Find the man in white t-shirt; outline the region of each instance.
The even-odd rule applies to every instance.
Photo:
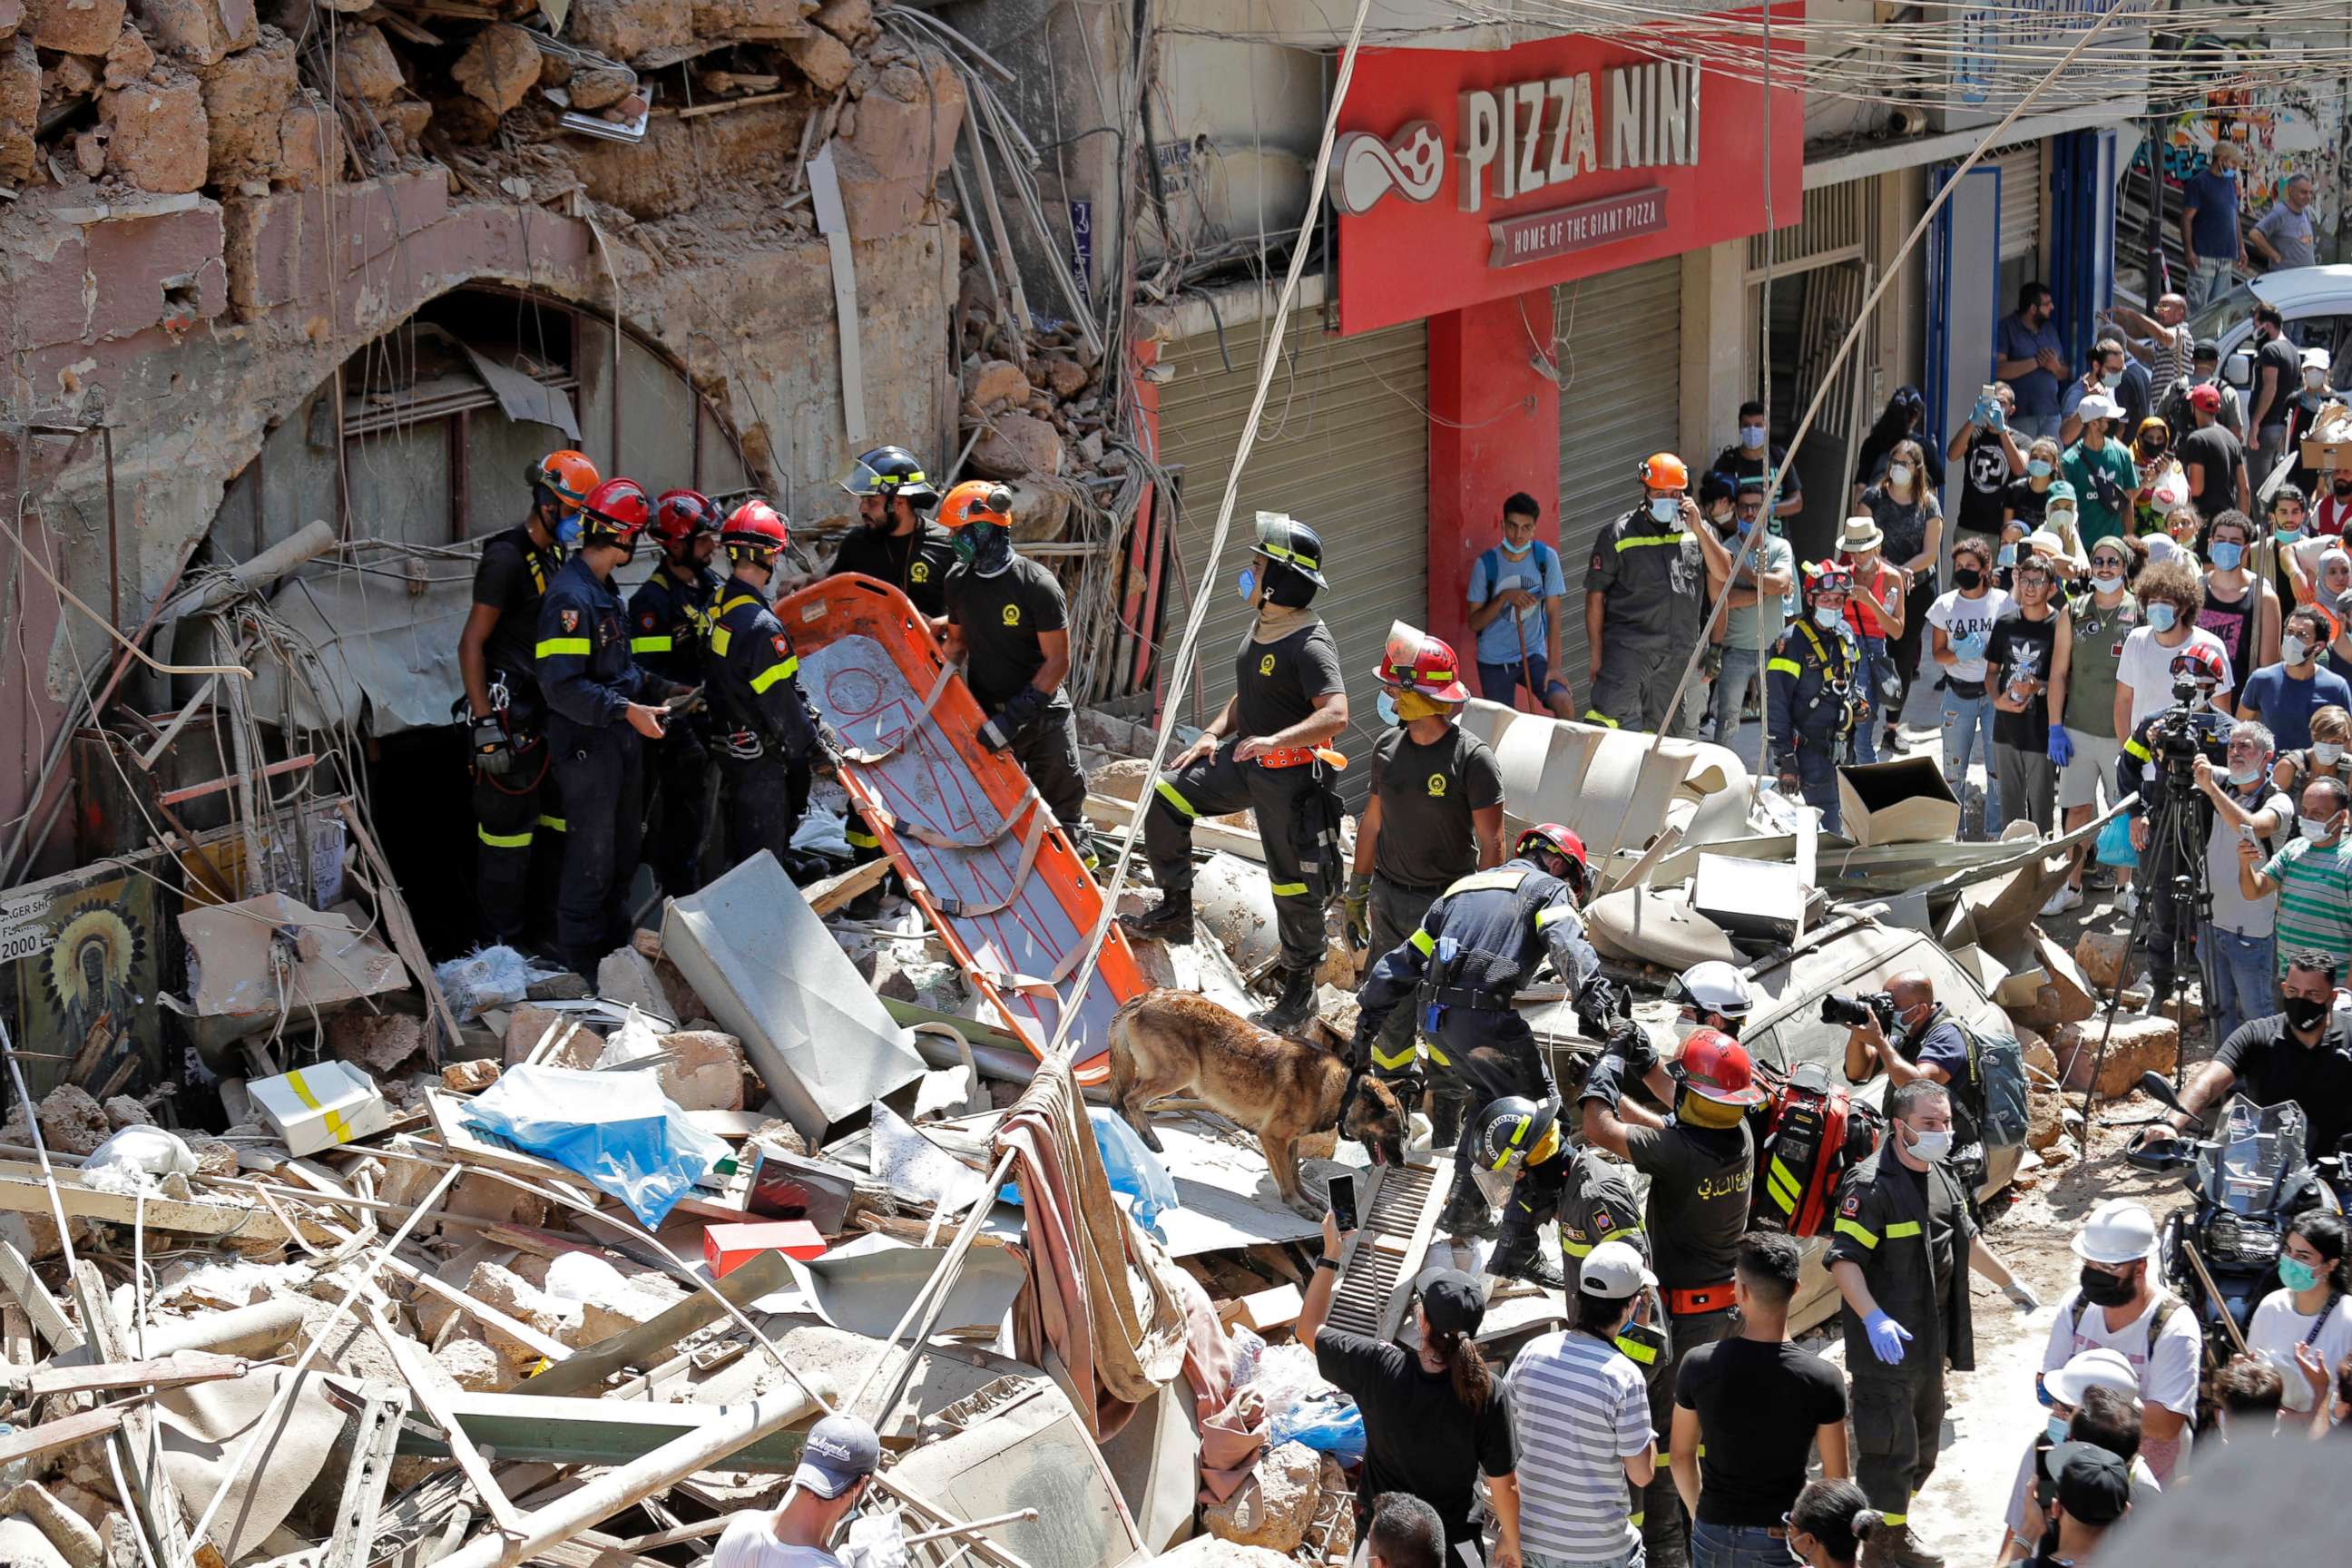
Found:
[[[2007,594],[1993,586],[1990,555],[1983,539],[1964,535],[1952,546],[1954,589],[1938,595],[1927,612],[1933,660],[1943,668],[1941,717],[1945,777],[1956,798],[1966,802],[1968,768],[1972,754],[1980,757],[1986,772],[1981,838],[1998,838],[2002,821],[2000,796],[1992,765],[1993,701],[1985,686],[1988,668],[1986,655],[1994,621],[2012,603]]]
[[[811,1431],[783,1504],[776,1510],[749,1511],[737,1515],[721,1534],[711,1560],[711,1568],[841,1568],[841,1562],[827,1548],[842,1521],[862,1502],[879,1461],[878,1439],[872,1426],[857,1417],[835,1415],[819,1421]]]
[[[2048,1391],[2048,1376],[2087,1350],[2108,1348],[2121,1352],[2138,1376],[2142,1426],[2141,1456],[2160,1482],[2168,1482],[2186,1447],[2189,1427],[2196,1411],[2201,1343],[2196,1314],[2154,1279],[2155,1220],[2146,1206],[2127,1200],[2111,1200],[2095,1206],[2071,1244],[2084,1262],[2078,1287],[2061,1298],[2042,1362],[2042,1387]]]

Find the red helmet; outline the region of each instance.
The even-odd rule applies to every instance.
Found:
[[[642,486],[633,479],[618,477],[601,482],[583,498],[580,505],[584,542],[631,545],[652,520],[652,503]]]
[[[1579,836],[1559,824],[1540,824],[1523,830],[1514,844],[1514,856],[1522,858],[1539,851],[1562,855],[1570,864],[1570,879],[1580,902],[1589,887],[1589,859],[1585,846]]]
[[[1681,1057],[1685,1087],[1699,1098],[1719,1105],[1744,1108],[1763,1103],[1766,1093],[1755,1085],[1753,1061],[1748,1052],[1727,1034],[1715,1028],[1699,1028],[1685,1039]]]
[[[655,502],[651,529],[656,537],[665,544],[681,543],[705,533],[718,533],[721,518],[716,504],[701,492],[689,489],[672,489],[662,493]]]
[[[1411,689],[1435,701],[1456,703],[1467,700],[1470,693],[1461,681],[1454,650],[1445,642],[1399,621],[1392,623],[1381,665],[1375,671],[1376,679],[1386,685]]]
[[[1842,564],[1827,560],[1809,565],[1806,569],[1806,591],[1809,595],[1817,596],[1828,594],[1844,595],[1850,593],[1852,586],[1852,575]]]
[[[576,449],[562,449],[551,452],[526,468],[526,478],[534,487],[545,489],[556,497],[567,515],[581,505],[591,491],[599,486],[601,475],[591,459]]]
[[[2173,676],[2189,675],[2198,681],[2218,687],[2226,680],[2223,657],[2210,646],[2192,642],[2174,656],[2169,668]]]
[[[769,565],[790,542],[789,526],[784,517],[767,502],[755,499],[742,503],[726,521],[719,538],[730,559]]]

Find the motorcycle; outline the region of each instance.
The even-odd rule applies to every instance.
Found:
[[[2207,1375],[2230,1361],[2258,1302],[2279,1285],[2277,1267],[2288,1222],[2315,1205],[2340,1214],[2344,1160],[2340,1152],[2314,1160],[2306,1154],[2307,1121],[2302,1107],[2293,1100],[2264,1107],[2235,1093],[2221,1105],[2209,1136],[2207,1122],[2191,1115],[2190,1131],[2200,1135],[2186,1146],[2136,1147],[2125,1152],[2127,1164],[2157,1173],[2186,1169],[2185,1184],[2196,1202],[2168,1216],[2158,1237],[2158,1269],[2165,1283],[2196,1312],[2203,1332]],[[2181,1114],[2189,1114],[2167,1077],[2149,1071],[2139,1080],[2142,1090]],[[2222,1320],[2223,1311],[2235,1327],[2234,1335]]]

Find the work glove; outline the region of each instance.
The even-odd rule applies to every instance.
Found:
[[[1596,975],[1583,983],[1577,993],[1576,1012],[1583,1033],[1591,1037],[1606,1037],[1612,1021],[1622,1014],[1622,1001],[1618,988],[1605,978]]]
[[[1346,1058],[1351,1077],[1350,1087],[1351,1093],[1356,1081],[1368,1070],[1370,1061],[1370,1046],[1374,1031],[1366,1025],[1363,1016],[1360,1013]]]
[[[1637,1076],[1643,1076],[1660,1063],[1659,1055],[1646,1030],[1632,1020],[1619,1022],[1607,1035],[1607,1049],[1625,1064],[1626,1070]]]
[[[1913,1338],[1911,1332],[1894,1321],[1883,1310],[1874,1309],[1865,1316],[1865,1326],[1874,1354],[1885,1364],[1898,1365],[1905,1360],[1906,1343]]]
[[[983,745],[992,752],[1002,752],[1010,748],[1021,733],[1032,723],[1050,699],[1034,687],[1025,687],[981,726],[977,735]]]
[[[1369,948],[1370,944],[1369,920],[1370,879],[1368,875],[1359,873],[1351,876],[1343,899],[1346,924],[1346,940],[1350,951]]]
[[[503,776],[512,771],[515,760],[510,741],[503,723],[497,715],[474,721],[471,730],[474,766],[482,774],[492,777]]]
[[[2042,1306],[2041,1299],[2032,1287],[2021,1279],[2014,1279],[2010,1283],[2002,1287],[2002,1292],[2019,1310],[2021,1313],[2031,1313]]]
[[[2074,751],[2071,736],[2063,725],[2053,725],[2050,728],[2047,743],[2047,756],[2053,764],[2062,767],[2069,765],[2074,758]]]

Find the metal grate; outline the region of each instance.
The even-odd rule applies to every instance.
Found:
[[[1373,1170],[1363,1203],[1364,1224],[1349,1240],[1327,1321],[1342,1330],[1384,1340],[1393,1339],[1402,1326],[1413,1285],[1434,1233],[1436,1220],[1453,1180],[1453,1161],[1445,1155],[1431,1165],[1381,1166]]]

